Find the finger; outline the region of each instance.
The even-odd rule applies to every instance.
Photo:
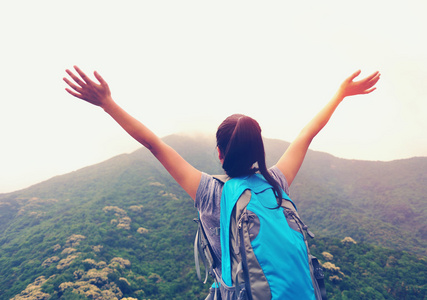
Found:
[[[374,85],[379,81],[380,77],[379,75],[371,79],[369,83],[370,83],[372,87]]]
[[[80,94],[74,91],[67,88],[65,88],[66,91],[73,96],[78,98],[84,100],[83,96]]]
[[[63,79],[70,87],[78,92],[80,92],[82,88],[76,85],[67,78],[65,76]]]
[[[364,89],[367,89],[375,85],[376,83],[379,79],[379,74],[380,73],[376,72],[370,75],[371,76],[366,77],[359,81],[355,82],[356,83],[361,87]]]
[[[67,69],[66,72],[76,83],[82,87],[86,84],[85,83],[71,71]]]
[[[74,67],[77,72],[81,77],[85,83],[89,85],[93,85],[94,83],[78,66],[74,66]]]
[[[347,78],[347,81],[351,81],[350,82],[354,80],[361,72],[361,70],[357,70],[359,71],[354,72],[352,75]]]
[[[377,74],[373,77],[372,78],[371,80],[376,80],[377,82],[380,78],[381,74],[378,72],[374,73]]]
[[[381,75],[379,71],[377,71],[368,76],[369,78],[373,78]]]
[[[363,79],[364,80],[368,81],[368,82],[376,78],[379,78],[380,74],[378,71],[376,72],[375,72]]]
[[[372,87],[372,88],[366,90],[361,94],[368,94],[374,91],[375,89],[376,91],[376,87]]]
[[[380,78],[380,74],[378,73],[373,77],[368,79],[370,80],[367,81],[363,83],[368,87],[371,87],[375,85],[379,80]]]
[[[107,87],[108,89],[108,85],[107,83],[100,74],[96,71],[95,70],[94,75],[98,81],[99,81],[101,85]]]

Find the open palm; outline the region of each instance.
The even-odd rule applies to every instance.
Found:
[[[74,65],[75,70],[80,77],[79,77],[71,71],[67,69],[66,72],[71,77],[73,81],[72,81],[65,77],[63,79],[68,85],[71,88],[66,88],[67,92],[76,97],[98,106],[103,106],[109,101],[111,101],[111,93],[108,84],[95,70],[94,74],[95,78],[99,81],[99,84],[91,80],[81,69]]]
[[[340,88],[340,92],[343,97],[362,94],[369,94],[377,88],[374,87],[380,78],[380,73],[376,72],[358,81],[354,81],[355,78],[360,75],[361,71],[359,70],[350,76],[341,84]]]

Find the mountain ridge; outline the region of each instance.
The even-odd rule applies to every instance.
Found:
[[[353,235],[360,240],[377,243],[367,235],[368,231],[376,232],[374,227],[378,225],[374,220],[379,219],[382,225],[394,230],[402,236],[408,231],[416,231],[412,238],[415,253],[426,255],[422,248],[427,248],[427,225],[419,222],[423,217],[427,217],[427,210],[424,199],[427,192],[427,176],[424,171],[427,167],[427,158],[422,157],[390,161],[391,162],[350,160],[335,157],[331,154],[309,150],[300,171],[291,187],[291,196],[301,211],[304,217],[315,228],[328,228],[321,230],[322,234],[329,232],[344,237],[342,232],[327,221],[332,212],[316,199],[322,199],[334,207],[353,207],[354,213],[346,212],[348,218],[370,219],[367,228],[358,228],[366,233]],[[125,180],[137,187],[140,174],[144,173],[144,168],[151,168],[151,172],[166,180],[171,178],[146,148],[141,148],[131,153],[119,155],[102,162],[67,174],[56,176],[48,180],[19,191],[0,195],[0,199],[27,197],[49,198],[54,193],[55,198],[65,200],[69,197],[79,195],[79,190],[85,191],[86,197],[100,193],[105,189]],[[223,172],[217,157],[213,137],[191,137],[180,135],[171,135],[164,138],[165,142],[172,145],[177,151],[195,167],[209,174],[219,174]],[[277,161],[290,143],[276,139],[265,139],[267,164],[271,166]],[[388,240],[377,233],[382,245],[395,248],[394,242]],[[402,241],[397,249],[409,250]],[[180,190],[179,186],[173,182],[173,187]],[[187,196],[181,190],[183,197]]]

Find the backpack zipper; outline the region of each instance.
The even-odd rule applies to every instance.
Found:
[[[304,223],[298,216],[294,211],[290,210],[284,210],[285,217],[287,212],[295,221],[299,226],[301,230],[305,230],[307,234],[310,238],[314,238],[315,236],[309,229],[308,231],[308,226],[304,224]],[[302,224],[302,229],[301,227]]]
[[[242,214],[238,222],[238,229],[240,230],[242,228],[242,224],[243,222],[247,222],[248,221],[248,217],[246,212],[242,213]]]

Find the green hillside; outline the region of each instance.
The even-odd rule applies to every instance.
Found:
[[[144,148],[132,153],[115,157],[105,162],[63,175],[14,193],[0,194],[0,299],[99,299],[204,299],[208,287],[197,282],[194,270],[192,244],[196,227],[192,220],[197,214],[190,199]],[[312,252],[320,258],[326,269],[329,299],[422,299],[427,296],[426,253],[427,246],[426,177],[427,157],[391,162],[365,162],[339,159],[324,153],[310,152],[291,189],[291,196],[295,201],[303,218],[317,236],[311,243]],[[174,135],[164,139],[197,168],[211,174],[221,172],[213,140],[208,138],[190,138]],[[274,163],[287,147],[287,143],[276,140],[265,140],[269,164]]]
[[[292,188],[293,197],[298,203],[304,218],[316,227],[319,233],[323,235],[339,237],[350,236],[358,240],[378,245],[407,251],[427,257],[427,172],[427,158],[417,158],[388,162],[373,162],[338,159],[328,155],[319,153],[313,153],[307,159]]]

